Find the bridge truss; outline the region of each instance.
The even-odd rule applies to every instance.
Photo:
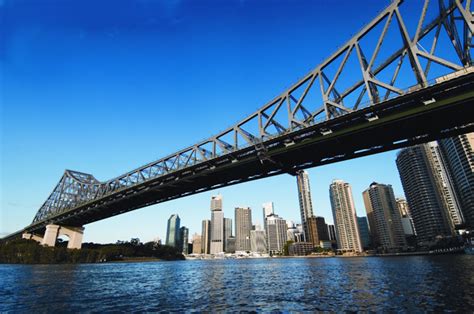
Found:
[[[436,101],[433,97],[436,86],[463,75],[472,83],[472,58],[474,23],[470,0],[403,1],[395,0],[376,17],[333,54],[296,83],[252,114],[226,130],[206,140],[105,182],[100,182],[89,174],[67,170],[45,203],[41,206],[28,230],[43,228],[48,223],[62,221],[79,225],[166,200],[214,188],[223,183],[209,178],[209,183],[184,189],[166,196],[160,192],[160,186],[166,187],[170,191],[190,183],[199,173],[228,168],[235,164],[244,164],[251,157],[256,157],[262,168],[263,175],[249,171],[245,179],[223,178],[227,185],[264,176],[287,172],[292,173],[298,168],[316,165],[312,163],[285,160],[272,157],[277,150],[281,151],[314,136],[330,136],[337,128],[331,122],[347,121],[356,119],[375,120],[380,118],[385,104],[407,101],[413,94],[426,104]],[[420,14],[416,23],[404,19],[405,12],[417,6]],[[129,201],[133,195],[140,197],[141,201]],[[321,157],[316,164],[322,164],[326,161]]]

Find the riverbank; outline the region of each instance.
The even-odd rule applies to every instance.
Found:
[[[149,261],[155,261],[184,260],[184,256],[175,248],[163,245],[159,245],[153,242],[145,243],[137,243],[123,242],[115,244],[106,244],[84,243],[81,250],[73,249],[67,249],[64,244],[53,247],[43,246],[33,240],[19,239],[5,243],[0,244],[0,263],[7,264],[66,264],[89,263]]]

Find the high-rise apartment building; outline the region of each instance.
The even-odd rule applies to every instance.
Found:
[[[233,237],[232,228],[232,219],[230,218],[224,218],[224,251],[227,252],[227,247],[226,249],[227,241],[228,239],[232,237]]]
[[[360,237],[361,241],[362,247],[365,250],[369,249],[371,245],[371,240],[369,226],[367,220],[368,219],[364,216],[362,217],[357,217],[358,224]]]
[[[188,244],[189,233],[189,229],[184,226],[179,229],[180,233],[179,242],[179,247],[182,253],[184,254],[188,254],[189,249]]]
[[[392,186],[374,182],[362,193],[369,223],[371,235],[374,248],[382,248],[387,250],[400,249],[407,245],[404,234],[399,211],[395,198]]]
[[[224,214],[222,210],[222,198],[221,194],[216,196],[212,196],[211,201],[211,224],[210,229],[211,233],[210,246],[210,253],[213,254],[224,252]]]
[[[308,219],[313,216],[313,212],[311,196],[309,180],[309,177],[307,172],[303,170],[297,172],[297,180],[298,192],[300,208],[301,222],[303,226],[303,231],[306,242],[311,242],[310,232],[308,224]]]
[[[353,200],[351,188],[349,184],[341,180],[334,180],[330,186],[330,197],[333,216],[335,227],[338,249],[339,250],[344,251],[361,252],[362,248],[357,221],[355,206]]]
[[[443,139],[438,141],[440,147],[445,161],[453,182],[455,191],[458,199],[462,214],[466,224],[472,229],[474,229],[474,132],[465,134],[450,138]]]
[[[434,242],[436,237],[454,235],[455,222],[459,222],[460,217],[454,194],[452,191],[452,187],[447,179],[447,174],[441,158],[438,145],[434,142],[418,145],[403,149],[398,153],[396,161],[397,166],[403,187],[406,196],[417,235],[417,240],[420,244]]]
[[[201,253],[206,254],[210,254],[210,231],[211,221],[209,220],[203,220],[202,223],[201,243]]]
[[[166,241],[166,245],[171,246],[178,248],[180,244],[179,239],[180,219],[178,215],[176,214],[172,214],[168,220],[167,225]]]
[[[235,210],[235,215],[236,247],[236,251],[251,251],[250,231],[252,230],[251,212],[250,208],[237,207]]]
[[[282,254],[287,240],[287,228],[286,221],[277,215],[273,214],[266,218],[267,228],[267,233],[268,252],[271,254]]]
[[[311,216],[313,217],[308,217],[307,222],[308,229],[309,233],[309,241],[305,241],[312,243],[314,248],[315,247],[319,247],[320,245],[320,241],[329,241],[328,227],[323,217],[319,217]]]

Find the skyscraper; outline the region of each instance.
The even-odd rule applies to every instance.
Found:
[[[447,175],[441,160],[438,145],[434,142],[418,145],[401,150],[397,156],[396,163],[413,220],[419,243],[428,243],[434,241],[437,236],[446,236],[454,234],[455,221],[458,221],[460,217],[456,214],[458,211],[449,181],[445,179]]]
[[[474,132],[465,134],[450,138],[443,139],[438,141],[446,163],[450,173],[459,202],[463,217],[467,225],[472,229],[474,229]]]
[[[236,251],[250,251],[251,249],[250,236],[250,232],[252,228],[251,213],[251,209],[247,207],[248,208],[244,208],[237,207],[235,210],[235,220],[236,228],[235,226],[236,234]]]
[[[399,211],[391,185],[381,184],[374,182],[362,193],[370,227],[371,236],[374,248],[381,248],[390,250],[395,249],[400,249],[406,246],[406,242]]]
[[[211,201],[211,226],[210,228],[211,234],[210,253],[213,254],[224,252],[224,214],[222,210],[222,198],[221,194],[216,196],[212,196]]]
[[[179,238],[180,220],[179,216],[176,214],[172,214],[168,220],[167,227],[166,241],[166,245],[171,246],[178,248],[180,243],[179,242]]]
[[[333,216],[335,226],[338,249],[344,251],[362,252],[362,247],[359,232],[357,221],[356,212],[353,200],[351,188],[349,184],[341,180],[334,180],[330,186],[330,197]]]
[[[313,212],[311,196],[309,180],[309,177],[307,172],[303,170],[297,172],[297,180],[298,192],[300,208],[301,222],[303,226],[304,237],[306,242],[311,242],[310,236],[310,232],[308,224],[308,219],[313,216]]]
[[[286,243],[287,239],[287,228],[286,221],[277,215],[273,214],[266,218],[267,224],[267,234],[268,252],[271,254],[279,254],[283,253],[284,247]]]
[[[203,220],[202,223],[201,245],[201,253],[208,254],[210,254],[210,231],[211,221],[209,220]]]
[[[188,243],[189,233],[189,229],[184,226],[180,228],[179,247],[182,253],[184,254],[188,254]]]
[[[232,228],[232,219],[230,218],[224,218],[224,251],[227,252],[227,246],[226,248],[227,243],[227,240],[232,237],[233,237]]]

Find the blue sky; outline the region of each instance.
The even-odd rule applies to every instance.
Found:
[[[251,113],[288,87],[327,57],[387,5],[389,1],[365,0],[363,6],[357,1],[177,1],[128,0],[106,1],[0,0],[0,13],[3,21],[0,51],[2,90],[1,105],[0,234],[13,232],[29,224],[66,169],[90,173],[100,180],[106,180],[192,144],[224,129]],[[273,200],[277,214],[289,220],[300,221],[295,177],[284,175],[200,194],[138,210],[85,226],[85,241],[112,242],[138,237],[145,241],[165,236],[166,222],[171,213],[178,213],[191,233],[200,232],[201,219],[210,219],[210,195],[219,192],[223,195],[225,217],[233,217],[235,206],[251,206],[254,220],[262,223],[261,203]],[[328,189],[330,182],[337,177],[352,184],[358,215],[365,215],[361,193],[374,181],[393,185],[396,195],[403,195],[395,163],[395,151],[309,170],[315,213],[332,222]]]

